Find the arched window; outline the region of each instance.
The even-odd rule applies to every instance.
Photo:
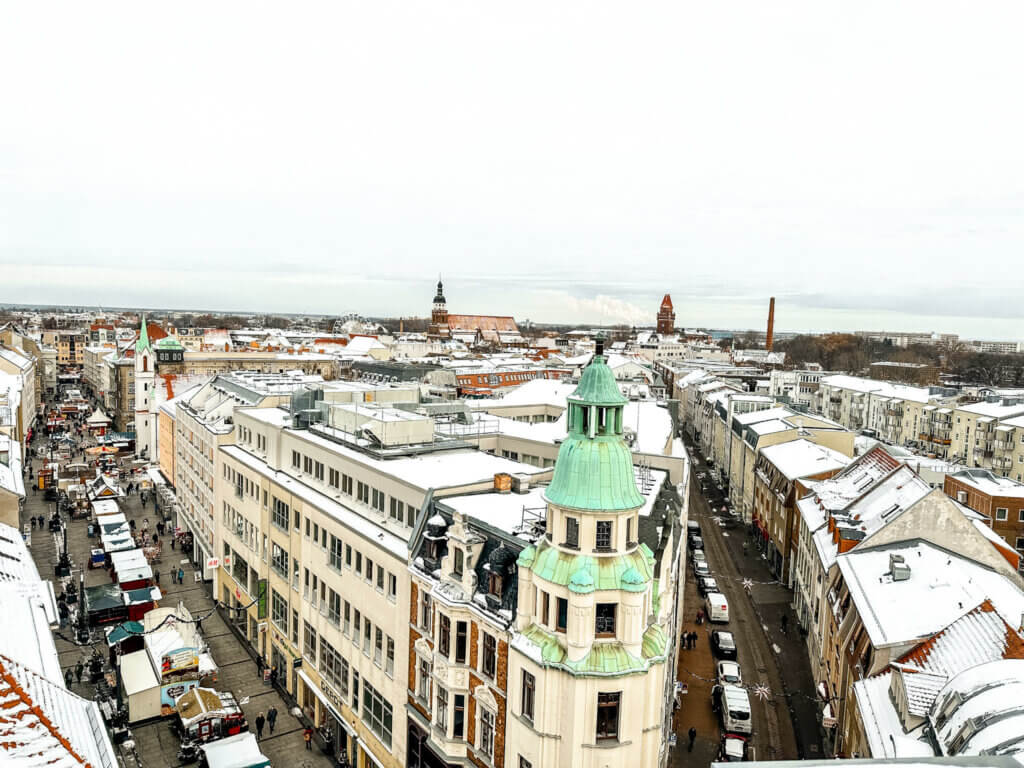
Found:
[[[143,372],[148,372],[148,357],[147,355],[143,355],[142,362],[142,368]]]

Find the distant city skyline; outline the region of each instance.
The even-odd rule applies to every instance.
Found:
[[[588,299],[562,295],[557,299],[572,308],[530,313],[515,310],[515,295],[481,292],[479,283],[443,276],[449,311],[470,314],[490,313],[514,316],[517,320],[548,324],[597,326],[623,324],[654,328],[658,306],[664,293],[671,293],[676,311],[676,326],[741,331],[765,331],[769,296],[758,303],[754,297],[739,298],[696,296],[666,290],[646,295],[632,294],[632,301],[602,294]],[[873,331],[953,333],[964,339],[1003,341],[1024,341],[1024,328],[1015,337],[1012,333],[1014,322],[1007,322],[1008,336],[989,332],[995,327],[990,320],[978,322],[978,318],[955,318],[880,311],[865,313],[852,308],[829,310],[787,305],[783,297],[776,296],[776,334],[784,334]],[[290,306],[284,302],[276,302],[270,307],[235,304],[224,306],[195,303],[171,306],[149,302],[92,304],[80,301],[11,301],[0,294],[0,305],[90,307],[109,309],[254,314],[339,316],[352,312],[368,317],[389,318],[413,317],[429,318],[430,304],[436,282],[436,276],[408,288],[427,288],[428,298],[410,296],[408,311],[381,311],[364,302],[336,309]],[[834,316],[838,322],[847,321],[847,325],[799,325],[784,323],[786,318],[820,318]],[[464,288],[471,304],[463,306],[458,299]],[[701,320],[702,311],[705,317],[720,318],[720,323]],[[976,327],[988,333],[964,332],[968,327]],[[549,291],[541,295],[546,301],[555,292]],[[960,320],[960,327],[951,324],[951,320]],[[740,318],[751,318],[747,325]]]
[[[777,296],[779,330],[930,330],[991,339],[1024,338],[1024,270],[1016,268],[1024,235],[1024,102],[1013,98],[1024,55],[1016,37],[1024,7],[1004,0],[971,6],[923,0],[835,7],[806,0],[732,5],[654,2],[628,6],[570,0],[502,8],[465,4],[392,8],[386,3],[324,3],[296,16],[204,6],[204,24],[142,4],[64,5],[57,19],[45,4],[12,4],[0,29],[0,67],[32,75],[8,81],[0,141],[0,302],[102,303],[328,313],[424,314],[439,270],[446,276],[452,306],[464,312],[501,312],[545,322],[650,322],[662,294],[673,293],[679,324],[761,328],[769,295]]]

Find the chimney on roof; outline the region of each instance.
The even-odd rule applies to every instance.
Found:
[[[775,297],[770,297],[768,321],[766,336],[766,350],[771,353],[773,344],[774,318]]]

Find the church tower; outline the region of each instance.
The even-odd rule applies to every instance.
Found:
[[[675,314],[670,294],[665,294],[661,303],[657,317],[657,333],[661,335],[673,335],[675,331]]]
[[[433,302],[431,315],[430,334],[437,336],[447,336],[448,330],[448,316],[445,297],[443,293],[443,285],[439,275],[436,292]]]
[[[509,684],[529,686],[529,696],[545,703],[531,713],[532,729],[513,727],[508,736],[533,765],[658,766],[663,752],[669,637],[655,556],[640,534],[645,499],[638,489],[631,451],[623,436],[623,416],[627,400],[621,393],[599,343],[594,358],[584,370],[577,388],[568,398],[568,433],[560,448],[551,481],[544,494],[546,505],[545,533],[536,544],[523,550],[518,559],[516,628],[522,636],[516,647],[532,649],[510,655]],[[559,739],[536,739],[535,733],[559,733]],[[579,755],[593,755],[596,743],[601,757],[580,761]]]
[[[151,404],[154,398],[155,366],[156,358],[149,338],[145,316],[143,316],[135,351],[134,380],[134,412],[136,439],[136,455],[151,457],[155,441],[155,416],[152,412]]]

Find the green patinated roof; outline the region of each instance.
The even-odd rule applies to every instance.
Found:
[[[183,347],[178,340],[170,336],[168,336],[160,339],[152,345],[154,349],[173,350],[181,350]]]
[[[633,592],[643,592],[646,586],[647,579],[639,572],[635,568],[631,566],[624,571],[620,579],[620,585],[623,590]]]
[[[663,627],[658,624],[651,624],[643,635],[642,644],[642,653],[644,658],[651,659],[665,656],[667,645],[667,635]]]
[[[641,648],[643,657],[639,658],[629,653],[620,642],[605,642],[595,643],[586,657],[576,662],[569,661],[565,650],[560,644],[556,635],[534,624],[523,630],[523,636],[539,648],[542,662],[546,666],[559,667],[577,676],[600,675],[625,675],[645,672],[652,664],[664,661],[666,644],[664,631],[655,624],[645,632]]]
[[[589,571],[585,568],[581,568],[572,574],[569,581],[569,588],[571,592],[582,594],[588,594],[594,591],[595,586],[594,581]]]
[[[529,568],[534,562],[536,555],[536,547],[532,546],[528,546],[521,551],[517,559],[517,567]]]
[[[623,396],[615,379],[603,356],[597,354],[584,370],[577,387],[568,399],[590,405],[624,405],[628,400]]]
[[[145,316],[143,315],[138,339],[135,346],[136,352],[140,352],[149,347],[150,347],[150,344]]]
[[[585,592],[595,590],[616,590],[624,588],[640,592],[654,576],[654,556],[644,543],[631,553],[598,557],[566,553],[554,546],[542,544],[540,549],[532,553],[531,564],[520,563],[520,567],[527,567],[540,578],[554,584],[573,587],[573,583],[582,584],[582,571],[589,575],[593,586]],[[636,575],[630,578],[641,578],[644,586],[637,590],[622,585],[623,575],[632,570]]]
[[[577,387],[569,397],[570,402],[569,431],[559,450],[551,482],[544,496],[552,504],[580,510],[613,511],[634,509],[642,506],[644,500],[636,485],[631,452],[621,434],[621,407],[627,402],[603,356],[597,355],[585,369]],[[593,406],[618,406],[612,417],[613,431],[591,437],[583,432],[581,409]]]
[[[589,438],[571,433],[560,447],[552,479],[545,493],[546,500],[554,504],[575,509],[603,511],[635,509],[643,505],[644,500],[636,485],[631,451],[620,436],[612,435]]]

